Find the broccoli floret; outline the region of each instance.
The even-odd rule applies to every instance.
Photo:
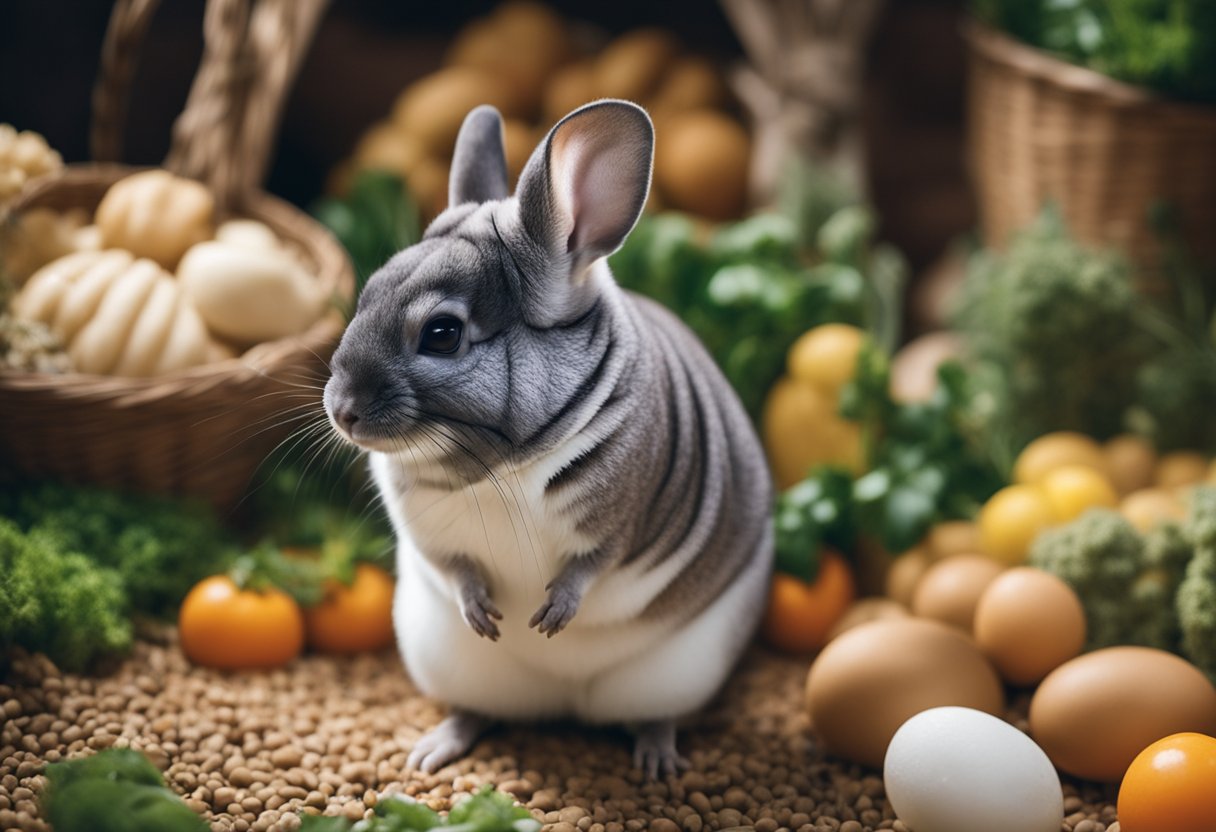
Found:
[[[38,530],[24,534],[12,521],[0,518],[0,596],[0,645],[7,647],[16,644],[30,650],[44,652],[64,670],[82,670],[98,655],[128,649],[132,639],[131,625],[127,615],[127,601],[120,576],[113,570],[98,565],[82,554],[65,550],[54,536]]]
[[[1181,631],[1181,652],[1216,681],[1216,488],[1205,487],[1194,490],[1186,528],[1195,551],[1176,596],[1176,609]]]
[[[1179,575],[1173,538],[1165,536],[1149,545],[1119,513],[1095,508],[1068,525],[1045,533],[1037,539],[1030,553],[1030,564],[1058,576],[1076,591],[1085,609],[1087,621],[1087,650],[1123,644],[1150,646],[1168,650],[1175,648],[1177,627],[1171,602]]]

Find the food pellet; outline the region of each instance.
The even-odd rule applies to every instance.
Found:
[[[42,658],[15,651],[0,684],[0,709],[6,718],[0,738],[0,828],[47,832],[37,813],[44,764],[54,756],[74,757],[119,744],[142,749],[166,772],[166,781],[217,832],[295,832],[301,811],[360,819],[386,794],[406,794],[442,812],[486,782],[511,794],[549,825],[545,832],[711,832],[737,827],[762,832],[909,832],[887,804],[879,775],[825,755],[810,732],[802,705],[807,664],[754,647],[711,708],[681,724],[680,747],[693,766],[672,780],[648,784],[632,766],[631,739],[624,730],[560,725],[506,726],[487,735],[467,757],[430,776],[404,770],[413,741],[444,717],[445,709],[415,692],[394,653],[338,659],[306,656],[282,671],[224,674],[190,666],[170,639],[166,644],[141,643],[114,674],[96,678],[62,674]],[[1114,805],[1100,786],[1067,782],[1063,832],[1117,831]]]

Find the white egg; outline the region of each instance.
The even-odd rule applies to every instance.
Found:
[[[1044,751],[1018,729],[998,718],[971,708],[950,706],[928,709],[908,719],[896,732],[887,749],[883,770],[887,795],[899,819],[917,832],[972,832],[981,828],[987,832],[1059,832],[1063,816],[1063,797],[1059,777]]]

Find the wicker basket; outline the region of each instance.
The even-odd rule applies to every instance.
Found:
[[[53,375],[0,372],[0,455],[30,474],[127,489],[195,496],[223,509],[233,507],[245,493],[254,474],[271,450],[298,429],[305,414],[319,414],[319,395],[326,360],[343,328],[343,317],[335,308],[302,335],[257,345],[239,357],[147,379],[75,374]],[[252,187],[264,169],[249,164],[253,152],[239,154],[243,167],[213,165],[205,178],[216,192],[221,216],[243,216],[263,221],[309,261],[315,275],[336,298],[350,298],[354,275],[343,248],[325,229],[301,211]],[[109,185],[136,169],[119,164],[71,165],[60,174],[37,181],[18,199],[15,210],[37,207],[94,209]],[[228,141],[243,128],[239,120],[229,119],[227,136],[216,121],[194,120],[213,134],[204,137],[186,128],[199,107],[236,110],[216,94],[197,96],[211,56],[206,56],[186,111],[178,122],[169,167],[180,173],[207,161],[190,142]],[[114,79],[130,78],[129,68],[104,66],[96,102],[107,117],[95,112],[94,150],[122,145],[115,127],[98,130],[98,124],[117,124],[111,116],[122,109],[123,93],[114,91]],[[119,3],[107,37],[108,53],[129,59],[130,49],[108,49],[146,26],[150,2]],[[212,0],[208,8],[208,52],[213,53],[215,27],[233,41],[232,9],[243,4]],[[263,132],[257,139],[268,151],[271,144],[263,107]]]
[[[1011,234],[1029,224],[1047,201],[1054,201],[1079,240],[1119,247],[1154,274],[1160,265],[1161,241],[1149,223],[1149,213],[1157,205],[1171,205],[1180,219],[1183,238],[1197,255],[1211,259],[1216,256],[1216,110],[1167,101],[1146,90],[1057,59],[976,23],[965,28],[970,50],[969,113],[969,154],[985,240],[1001,246]]]

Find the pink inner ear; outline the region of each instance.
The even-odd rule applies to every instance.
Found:
[[[583,129],[559,132],[554,138],[551,160],[555,194],[565,226],[562,230],[568,237],[568,252],[585,252],[597,257],[614,248],[633,222],[638,197],[637,157],[641,151],[631,139],[613,128],[608,117]]]

